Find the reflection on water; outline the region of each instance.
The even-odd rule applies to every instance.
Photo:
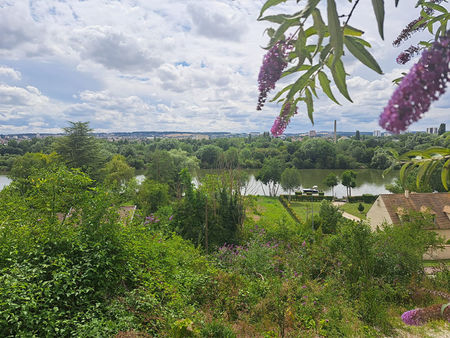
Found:
[[[0,190],[2,190],[4,186],[6,186],[12,181],[5,175],[0,175]]]
[[[353,170],[357,173],[356,183],[356,187],[352,189],[352,195],[372,194],[376,195],[389,192],[385,189],[385,185],[393,182],[394,178],[398,177],[398,172],[390,172],[386,177],[382,177],[382,170],[366,169]],[[323,183],[324,178],[330,173],[334,173],[340,177],[345,170],[315,169],[301,169],[300,172],[302,185],[300,189],[309,188],[315,185],[319,186],[319,190],[324,191],[326,195],[331,195],[331,189],[328,189]],[[243,194],[250,195],[268,195],[268,187],[255,180],[256,170],[246,170],[243,172],[248,173],[249,177],[248,182],[242,191]],[[334,193],[336,197],[342,197],[346,196],[346,187],[340,184],[334,188]],[[0,190],[12,181],[5,175],[0,175]],[[220,173],[219,171],[207,170],[201,170],[198,175],[201,177],[207,173]],[[136,178],[139,182],[143,181],[145,175],[137,175]],[[280,186],[278,194],[286,194]],[[198,183],[197,179],[194,179],[194,184]]]
[[[383,170],[367,169],[357,169],[353,170],[357,173],[356,183],[356,187],[352,189],[352,195],[372,194],[376,195],[390,192],[385,189],[386,184],[392,183],[395,178],[398,177],[398,172],[393,171],[383,178],[382,176]],[[310,188],[316,184],[320,191],[324,191],[326,195],[332,195],[332,189],[327,187],[323,183],[324,179],[329,173],[333,173],[340,177],[345,170],[335,169],[301,169],[300,172],[302,185],[300,189]],[[247,185],[243,188],[242,193],[248,195],[268,195],[268,187],[255,179],[257,170],[245,170],[249,175],[249,179]],[[342,197],[346,196],[346,187],[341,184],[334,187],[334,193],[336,197]],[[218,171],[206,170],[201,170],[199,174],[200,177],[207,173],[219,173]],[[278,194],[285,194],[286,192],[280,186]]]

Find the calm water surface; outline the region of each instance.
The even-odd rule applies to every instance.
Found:
[[[398,177],[398,172],[392,172],[383,178],[382,175],[383,170],[365,169],[354,170],[357,174],[356,183],[356,187],[352,189],[352,195],[375,194],[390,193],[385,189],[385,185],[393,182],[394,178]],[[300,172],[302,185],[301,189],[306,188],[310,188],[315,185],[319,186],[319,190],[324,191],[326,195],[331,195],[331,189],[329,189],[322,183],[325,177],[332,172],[339,176],[346,170],[314,169],[301,169]],[[256,170],[245,170],[249,175],[249,179],[248,183],[242,192],[248,195],[268,195],[268,187],[255,180],[255,176],[257,172]],[[334,193],[336,197],[342,197],[346,195],[346,187],[340,184],[334,188]],[[0,190],[12,181],[5,175],[0,175]],[[207,173],[220,173],[217,171],[205,170],[201,170],[199,176],[201,177]],[[136,178],[140,181],[144,180],[144,175],[138,175]],[[285,193],[280,186],[279,195]],[[195,178],[194,183],[199,182]]]
[[[4,186],[8,185],[11,181],[6,175],[0,175],[0,190],[2,190]]]
[[[357,173],[356,183],[356,187],[352,189],[352,195],[372,194],[376,195],[380,194],[389,193],[389,191],[385,189],[385,185],[388,184],[393,183],[394,179],[398,177],[398,171],[393,171],[383,178],[382,176],[383,170],[367,169],[357,169],[353,170]],[[320,191],[324,191],[326,195],[332,195],[332,190],[327,187],[322,182],[329,173],[333,173],[340,177],[345,170],[337,169],[300,169],[301,182],[302,184],[300,189],[308,188],[312,188],[312,186],[317,185]],[[257,173],[257,170],[244,170],[249,173],[249,180],[247,185],[242,192],[248,195],[268,195],[268,187],[259,182],[254,178]],[[334,195],[337,197],[342,197],[346,196],[346,187],[341,184],[334,187]],[[208,173],[215,173],[211,170],[201,170],[199,174],[200,177]],[[278,194],[283,194],[287,193],[280,186]]]

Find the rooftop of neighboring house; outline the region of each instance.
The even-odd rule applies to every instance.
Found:
[[[394,224],[400,224],[401,222],[400,217],[405,213],[411,210],[418,212],[423,212],[428,213],[434,216],[435,226],[439,229],[450,229],[450,193],[407,193],[405,194],[383,194],[379,196],[382,198],[391,219]]]

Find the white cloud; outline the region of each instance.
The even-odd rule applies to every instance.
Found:
[[[130,72],[145,72],[159,66],[162,62],[161,58],[149,49],[145,47],[146,43],[143,39],[139,39],[116,30],[112,27],[106,26],[89,26],[75,31],[73,39],[74,43],[73,46],[74,50],[79,51],[82,59],[88,59],[101,64],[110,69],[115,69],[125,73]]]
[[[17,81],[21,80],[21,74],[19,71],[15,70],[12,68],[4,66],[0,66],[0,81],[1,79]]]
[[[256,112],[258,71],[265,51],[259,47],[266,45],[268,38],[262,34],[268,24],[255,21],[264,1],[232,0],[176,0],[156,1],[140,0],[112,1],[96,0],[84,1],[66,0],[28,1],[0,0],[0,66],[0,88],[0,132],[20,130],[37,131],[53,130],[63,127],[67,120],[90,120],[94,129],[106,131],[123,130],[263,131],[269,129],[280,108],[278,104],[267,104],[263,111]],[[295,132],[313,129],[331,129],[334,118],[346,130],[377,128],[378,118],[394,89],[391,80],[399,75],[403,69],[393,62],[400,50],[392,48],[390,42],[404,25],[419,14],[408,1],[401,1],[399,9],[394,9],[392,2],[386,2],[385,42],[378,35],[371,3],[360,2],[350,22],[351,26],[360,27],[366,31],[365,37],[373,46],[372,51],[386,75],[380,76],[359,63],[351,56],[345,56],[346,71],[352,75],[348,77],[348,88],[354,104],[348,103],[333,85],[332,89],[342,106],[337,106],[319,92],[320,99],[315,101],[315,126],[311,126],[302,104],[288,131]],[[413,125],[412,129],[448,121],[449,93],[434,104],[421,122]],[[33,66],[44,64],[60,64],[62,76],[51,76],[44,70],[36,71]],[[266,13],[291,12],[300,5],[290,0],[279,9],[271,9]],[[352,3],[339,3],[340,14],[348,13]],[[291,78],[280,81],[279,88]]]
[[[208,5],[192,3],[187,7],[188,12],[190,15],[197,34],[210,38],[236,41],[240,41],[242,36],[246,31],[246,25],[242,13],[232,9],[231,7],[224,3],[214,1],[210,1]]]

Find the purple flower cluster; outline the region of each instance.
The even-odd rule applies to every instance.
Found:
[[[276,83],[280,78],[283,71],[286,67],[288,63],[287,60],[287,56],[289,52],[292,48],[283,41],[279,41],[267,52],[263,59],[263,63],[260,69],[259,76],[258,75],[259,94],[257,108],[257,110],[261,110],[266,100],[269,91],[275,88]]]
[[[278,137],[283,134],[292,116],[291,111],[291,107],[292,103],[290,102],[286,102],[280,114],[275,120],[271,129],[271,132],[274,137]],[[298,113],[297,107],[296,106],[293,115],[294,113],[294,115]]]
[[[145,220],[144,225],[158,223],[160,220],[152,214],[151,215],[146,217]]]
[[[396,59],[396,62],[399,64],[405,64],[411,60],[411,58],[418,54],[420,50],[420,48],[416,46],[410,46],[410,47],[401,53],[399,55]]]
[[[401,318],[404,323],[408,325],[420,326],[422,324],[420,318],[419,309],[414,309],[404,312],[401,317]]]
[[[379,124],[385,129],[392,132],[397,133],[406,129],[412,123],[420,119],[423,113],[427,112],[432,102],[438,99],[445,91],[449,75],[450,49],[450,30],[446,35],[434,43],[430,49],[424,51],[418,63],[413,66],[408,74],[403,79],[398,87],[392,96],[380,117]]]
[[[415,33],[425,28],[427,23],[425,22],[415,27],[416,24],[420,22],[423,18],[422,16],[421,16],[416,19],[412,21],[407,25],[393,42],[393,46],[397,47],[404,41],[408,39]],[[434,11],[430,8],[426,8],[425,12],[428,16],[432,15]],[[438,4],[442,2],[444,0],[432,0],[429,2],[433,3]]]

